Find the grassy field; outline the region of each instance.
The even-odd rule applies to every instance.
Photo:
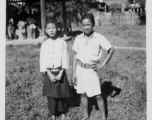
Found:
[[[101,82],[102,92],[104,96],[107,110],[107,120],[146,120],[146,99],[147,95],[146,90],[146,51],[122,50],[117,49],[113,57],[106,67],[99,71]],[[6,120],[48,120],[49,117],[46,98],[42,96],[42,88],[43,78],[39,71],[39,56],[40,44],[36,45],[19,45],[14,46],[10,45],[6,46]],[[68,100],[68,105],[67,120],[79,120],[83,117],[82,108],[80,102],[80,96],[76,94],[74,90],[73,91],[74,97]],[[94,98],[90,98],[89,101],[89,108],[91,116],[89,120],[99,120],[100,114]],[[120,45],[124,45],[140,47],[139,44],[140,42],[141,47],[145,47],[145,43],[142,41],[142,37],[138,42],[137,39],[130,40],[126,38],[126,42],[120,40],[117,44]],[[68,41],[68,48],[70,56],[70,64],[69,68],[67,72],[69,80],[71,79],[72,65],[72,61],[73,53],[71,49],[73,41]],[[104,30],[99,28],[100,32],[106,35],[106,37],[114,36],[115,28],[111,27],[111,31],[109,35],[106,29],[104,33]],[[138,31],[137,28],[142,26],[138,26],[130,29],[131,30],[135,30],[139,32],[144,31],[144,26]],[[129,29],[127,29],[117,36],[123,38],[126,33]],[[111,38],[112,45],[116,45],[114,39]],[[133,36],[136,38],[139,34],[137,36],[135,31]],[[122,29],[124,29],[120,27],[119,34]],[[105,55],[107,53],[104,53],[103,60]],[[61,118],[58,116],[58,120]]]
[[[113,26],[109,25],[111,26],[95,26],[94,30],[102,34],[109,40],[112,45],[116,46],[120,46],[135,47],[146,47],[146,26],[136,26],[138,25],[130,26],[124,26],[126,25],[122,26],[121,25],[119,26]],[[80,28],[79,29],[80,31]]]

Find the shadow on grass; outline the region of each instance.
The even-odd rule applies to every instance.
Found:
[[[116,87],[112,85],[112,82],[108,81],[101,83],[101,90],[102,96],[104,100],[106,112],[106,116],[108,116],[108,112],[107,105],[108,107],[107,98],[108,96],[113,97],[114,97],[120,93],[121,91],[121,89]],[[96,97],[92,97],[91,99],[90,97],[89,104],[89,109],[88,107],[89,111],[90,113],[92,110],[92,106],[95,106],[96,109],[99,110],[96,99],[94,98]]]
[[[80,99],[81,95],[76,93],[76,91],[73,87],[71,90],[73,95],[73,97],[69,98],[67,104],[67,108],[75,107],[79,107],[80,105]]]
[[[115,96],[120,94],[121,90],[121,89],[116,87],[112,85],[112,82],[108,81],[110,82],[105,82],[101,85],[101,89],[103,97],[105,103],[106,113],[106,117],[108,115],[108,111],[107,107],[108,103],[107,102],[107,98],[108,96],[112,97],[116,97]]]
[[[108,116],[108,112],[107,105],[108,107],[107,98],[108,96],[113,97],[114,97],[120,93],[121,91],[121,89],[116,87],[112,85],[112,82],[108,81],[104,82],[101,84],[101,90],[105,105],[106,112],[106,116]],[[67,106],[68,110],[70,107],[79,107],[81,102],[80,100],[81,96],[80,94],[77,94],[75,89],[72,89],[73,97],[68,100]],[[94,105],[96,109],[99,110],[96,99],[95,97],[90,97],[92,98],[88,98],[88,106],[89,114],[90,114],[93,108]]]

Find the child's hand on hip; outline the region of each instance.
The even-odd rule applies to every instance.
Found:
[[[98,72],[98,70],[102,69],[103,67],[103,65],[98,63],[94,63],[91,68],[95,71]]]

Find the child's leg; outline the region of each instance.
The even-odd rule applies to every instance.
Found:
[[[101,113],[101,120],[106,120],[106,114],[104,101],[102,96],[101,95],[97,95],[96,98],[99,109]]]
[[[61,118],[62,116],[61,120],[65,120],[66,106],[67,98],[62,98],[58,99],[58,111],[62,114]]]
[[[52,119],[55,120],[56,119],[57,109],[57,105],[58,101],[54,98],[50,97],[48,97],[48,107],[49,111],[52,115]]]
[[[87,120],[85,119],[89,118],[88,107],[88,99],[86,93],[85,93],[81,95],[81,101],[83,108],[84,112],[84,116],[83,120]]]

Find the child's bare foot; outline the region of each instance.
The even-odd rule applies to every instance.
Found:
[[[65,114],[62,114],[61,119],[61,120],[65,120]]]

